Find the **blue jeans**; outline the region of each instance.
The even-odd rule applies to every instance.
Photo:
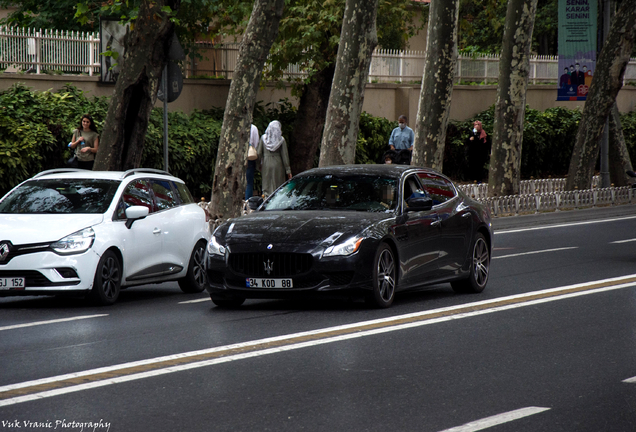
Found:
[[[246,183],[245,198],[246,200],[253,196],[254,177],[256,169],[256,160],[252,161],[247,161],[246,178]]]

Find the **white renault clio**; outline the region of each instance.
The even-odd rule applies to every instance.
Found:
[[[15,187],[0,200],[0,296],[21,295],[47,295],[65,293],[86,294],[98,304],[107,305],[116,302],[122,287],[177,280],[182,292],[203,292],[207,283],[204,267],[204,252],[210,233],[206,212],[196,204],[183,181],[163,171],[148,169],[135,169],[124,172],[57,169],[43,172]]]

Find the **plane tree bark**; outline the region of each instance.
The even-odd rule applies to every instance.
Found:
[[[495,115],[489,173],[488,190],[489,196],[500,196],[518,194],[519,189],[526,95],[529,73],[529,60],[532,36],[537,7],[537,0],[511,0],[508,2],[500,62],[499,80],[495,110]]]
[[[314,167],[315,160],[321,141],[335,69],[335,64],[318,72],[312,77],[310,82],[304,86],[304,90],[300,99],[293,131],[289,140],[295,144],[290,153],[290,162],[292,173],[296,174]]]
[[[122,66],[107,113],[94,166],[94,170],[125,170],[138,167],[141,162],[147,128],[151,110],[154,105],[162,70],[166,62],[175,26],[170,17],[180,7],[180,0],[160,0],[154,1],[142,0],[139,9],[139,13],[132,30],[128,32],[125,38],[125,54],[120,62]],[[170,13],[163,10],[167,5],[174,12]]]
[[[631,183],[630,178],[625,172],[633,170],[632,164],[625,140],[621,123],[619,111],[615,102],[610,110],[609,125],[609,170],[611,183],[617,187],[626,186]]]
[[[636,1],[623,1],[611,24],[609,33],[599,56],[580,121],[566,182],[565,190],[584,189],[590,188],[595,165],[599,155],[600,143],[600,138],[609,114],[615,104],[617,94],[622,87],[625,70],[636,41]],[[610,165],[614,163],[610,158]]]
[[[255,0],[251,16],[240,45],[238,57],[226,104],[213,179],[211,201],[208,209],[212,219],[219,221],[240,215],[245,189],[245,178],[246,164],[245,155],[249,139],[253,112],[264,65],[271,47],[278,34],[279,23],[284,10],[284,0]]]
[[[359,127],[359,121],[362,109],[365,88],[368,77],[372,53],[378,43],[376,27],[378,0],[347,0],[342,25],[341,36],[336,63],[335,73],[332,85],[321,146],[319,166],[325,166],[354,163]]]
[[[430,167],[442,172],[443,163],[446,133],[450,110],[455,71],[457,60],[457,30],[459,10],[459,0],[431,1],[429,15],[427,37],[426,57],[414,134],[415,134],[412,164]]]

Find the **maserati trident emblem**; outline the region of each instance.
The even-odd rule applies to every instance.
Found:
[[[273,263],[272,261],[271,263],[269,258],[266,262],[263,262],[264,266],[264,269],[267,274],[270,275],[273,270]]]
[[[9,254],[10,250],[9,246],[6,242],[2,242],[1,244],[0,242],[0,262],[6,261],[5,260]]]

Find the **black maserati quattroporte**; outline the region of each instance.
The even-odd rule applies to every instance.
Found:
[[[286,298],[311,295],[327,297],[364,298],[376,307],[390,307],[396,292],[435,283],[450,282],[455,292],[481,292],[487,285],[493,238],[489,212],[486,207],[468,197],[443,175],[430,169],[401,165],[347,165],[312,169],[297,175],[280,187],[263,202],[258,198],[258,208],[248,215],[230,220],[216,229],[207,247],[206,264],[211,299],[217,306],[238,307],[248,298]]]

